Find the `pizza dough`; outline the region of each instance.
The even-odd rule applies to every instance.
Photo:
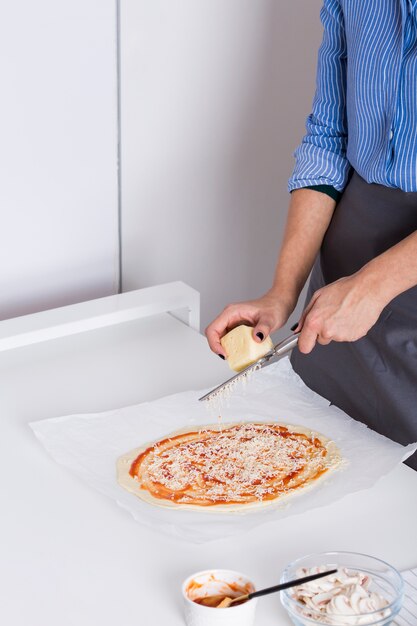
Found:
[[[315,485],[324,476],[341,465],[341,455],[334,442],[319,434],[298,426],[274,423],[250,422],[251,423],[220,424],[185,428],[151,444],[147,444],[120,457],[117,462],[117,474],[119,484],[143,500],[154,505],[175,508],[211,511],[245,511],[270,505]]]

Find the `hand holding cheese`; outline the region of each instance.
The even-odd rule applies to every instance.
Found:
[[[269,292],[258,299],[245,302],[241,302],[230,304],[217,316],[206,329],[206,334],[210,349],[222,358],[226,357],[225,351],[221,343],[221,338],[226,335],[227,330],[243,324],[251,328],[253,338],[256,343],[261,343],[263,339],[276,330],[284,326],[288,319],[295,305],[295,301],[291,301],[280,294]]]
[[[241,325],[228,332],[225,336],[221,338],[220,342],[227,356],[227,360],[231,369],[238,372],[255,362],[273,348],[273,343],[269,335],[261,344],[255,341],[252,334],[253,328],[245,325]]]

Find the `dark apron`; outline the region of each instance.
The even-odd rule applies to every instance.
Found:
[[[332,342],[326,346],[317,345],[308,356],[294,350],[291,359],[294,369],[309,387],[354,418],[364,423],[374,430],[402,444],[406,444],[417,441],[417,286],[395,297],[383,311],[378,321],[365,337],[355,342]],[[307,301],[317,289],[340,278],[354,273],[370,260],[417,230],[417,194],[366,182],[355,172],[337,206],[311,276]],[[417,470],[417,452],[406,463]]]

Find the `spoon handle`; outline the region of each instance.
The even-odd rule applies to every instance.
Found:
[[[304,577],[264,589],[250,593],[248,596],[248,600],[257,597],[269,594],[306,583],[326,576],[336,573],[338,569],[334,569],[328,571],[315,574]]]

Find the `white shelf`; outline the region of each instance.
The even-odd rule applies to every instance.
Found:
[[[200,301],[198,292],[182,282],[174,282],[103,298],[11,319],[0,322],[0,351],[8,350],[61,337],[88,331],[154,315],[163,312],[171,312],[174,316],[188,324],[192,328],[199,330],[200,318]]]

